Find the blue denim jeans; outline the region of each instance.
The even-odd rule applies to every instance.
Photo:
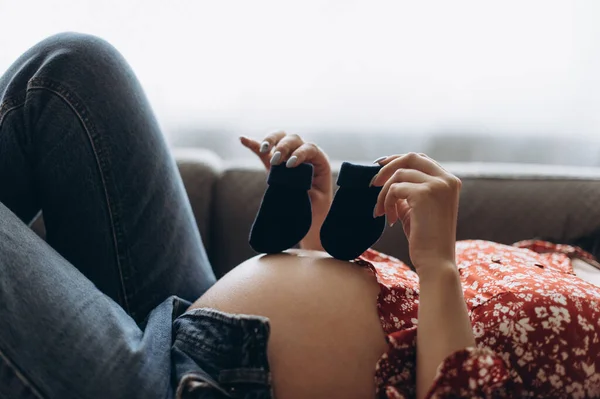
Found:
[[[80,34],[60,34],[42,41],[20,57],[0,79],[0,398],[20,399],[31,398],[224,398],[228,397],[271,398],[266,346],[269,332],[268,320],[259,317],[229,315],[205,308],[187,312],[189,304],[204,293],[215,281],[177,169],[140,85],[121,55],[102,39]],[[27,225],[43,210],[47,233],[46,242],[34,234]]]

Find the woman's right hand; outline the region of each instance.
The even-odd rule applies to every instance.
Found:
[[[279,165],[285,163],[287,167],[295,167],[303,163],[313,164],[314,172],[312,186],[309,191],[312,207],[312,226],[300,244],[303,249],[323,250],[320,240],[320,229],[328,213],[333,198],[332,177],[330,164],[327,156],[317,144],[305,142],[300,136],[280,131],[269,135],[260,142],[247,137],[240,137],[241,143],[257,155],[269,172],[272,165]]]
[[[424,154],[408,153],[410,154],[390,156],[378,162],[383,167],[372,182],[373,186],[383,186],[374,212],[375,216],[387,215],[388,223],[393,225],[397,220],[401,221],[409,243],[410,258],[419,275],[427,274],[431,268],[436,268],[440,265],[455,264],[456,225],[461,181],[455,176],[445,170],[436,162]]]

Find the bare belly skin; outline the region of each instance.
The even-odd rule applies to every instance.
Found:
[[[271,369],[274,393],[277,399],[342,399],[366,399],[375,397],[374,373],[376,363],[387,348],[376,305],[379,292],[379,286],[372,272],[350,263],[333,259],[324,253],[312,251],[290,251],[279,255],[258,256],[241,264],[221,279],[206,293],[193,304],[192,308],[208,307],[232,313],[261,315],[270,318],[271,332],[268,347],[268,356]]]

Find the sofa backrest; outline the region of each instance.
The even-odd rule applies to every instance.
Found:
[[[523,239],[543,238],[562,243],[567,242],[600,229],[600,168],[541,166],[522,164],[500,164],[448,163],[443,165],[463,181],[458,218],[457,239],[484,239],[509,244]],[[248,235],[266,187],[266,171],[257,163],[225,163],[215,154],[205,149],[175,149],[174,154],[193,210],[194,216],[216,274],[219,278],[240,263],[256,254],[248,245]],[[401,226],[397,224],[392,228],[387,227],[383,235],[374,248],[396,257],[410,264],[407,241]],[[33,228],[44,237],[43,218],[33,222]],[[336,175],[340,164],[333,163],[333,170]]]
[[[544,238],[559,242],[566,242],[600,229],[600,168],[592,168],[506,164],[447,163],[443,165],[463,180],[460,203],[457,233],[457,239],[486,239],[508,244],[528,238]],[[176,158],[200,229],[216,273],[219,277],[241,262],[257,254],[248,245],[248,235],[266,186],[266,173],[259,163],[222,163],[216,155],[206,151],[186,149],[176,151]],[[400,224],[387,229],[374,248],[410,263],[407,241]],[[333,168],[336,175],[340,165],[334,162]]]

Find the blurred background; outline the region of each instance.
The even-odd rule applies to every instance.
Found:
[[[321,145],[335,160],[369,160],[391,153],[421,150],[442,161],[513,162],[600,166],[600,2],[594,0],[448,1],[308,0],[299,1],[269,0],[238,1],[165,0],[0,0],[0,70],[4,71],[23,51],[46,36],[63,31],[85,32],[105,38],[125,55],[140,79],[171,145],[211,148],[227,160],[253,157],[236,142],[239,134],[259,138],[276,129],[298,133]]]

